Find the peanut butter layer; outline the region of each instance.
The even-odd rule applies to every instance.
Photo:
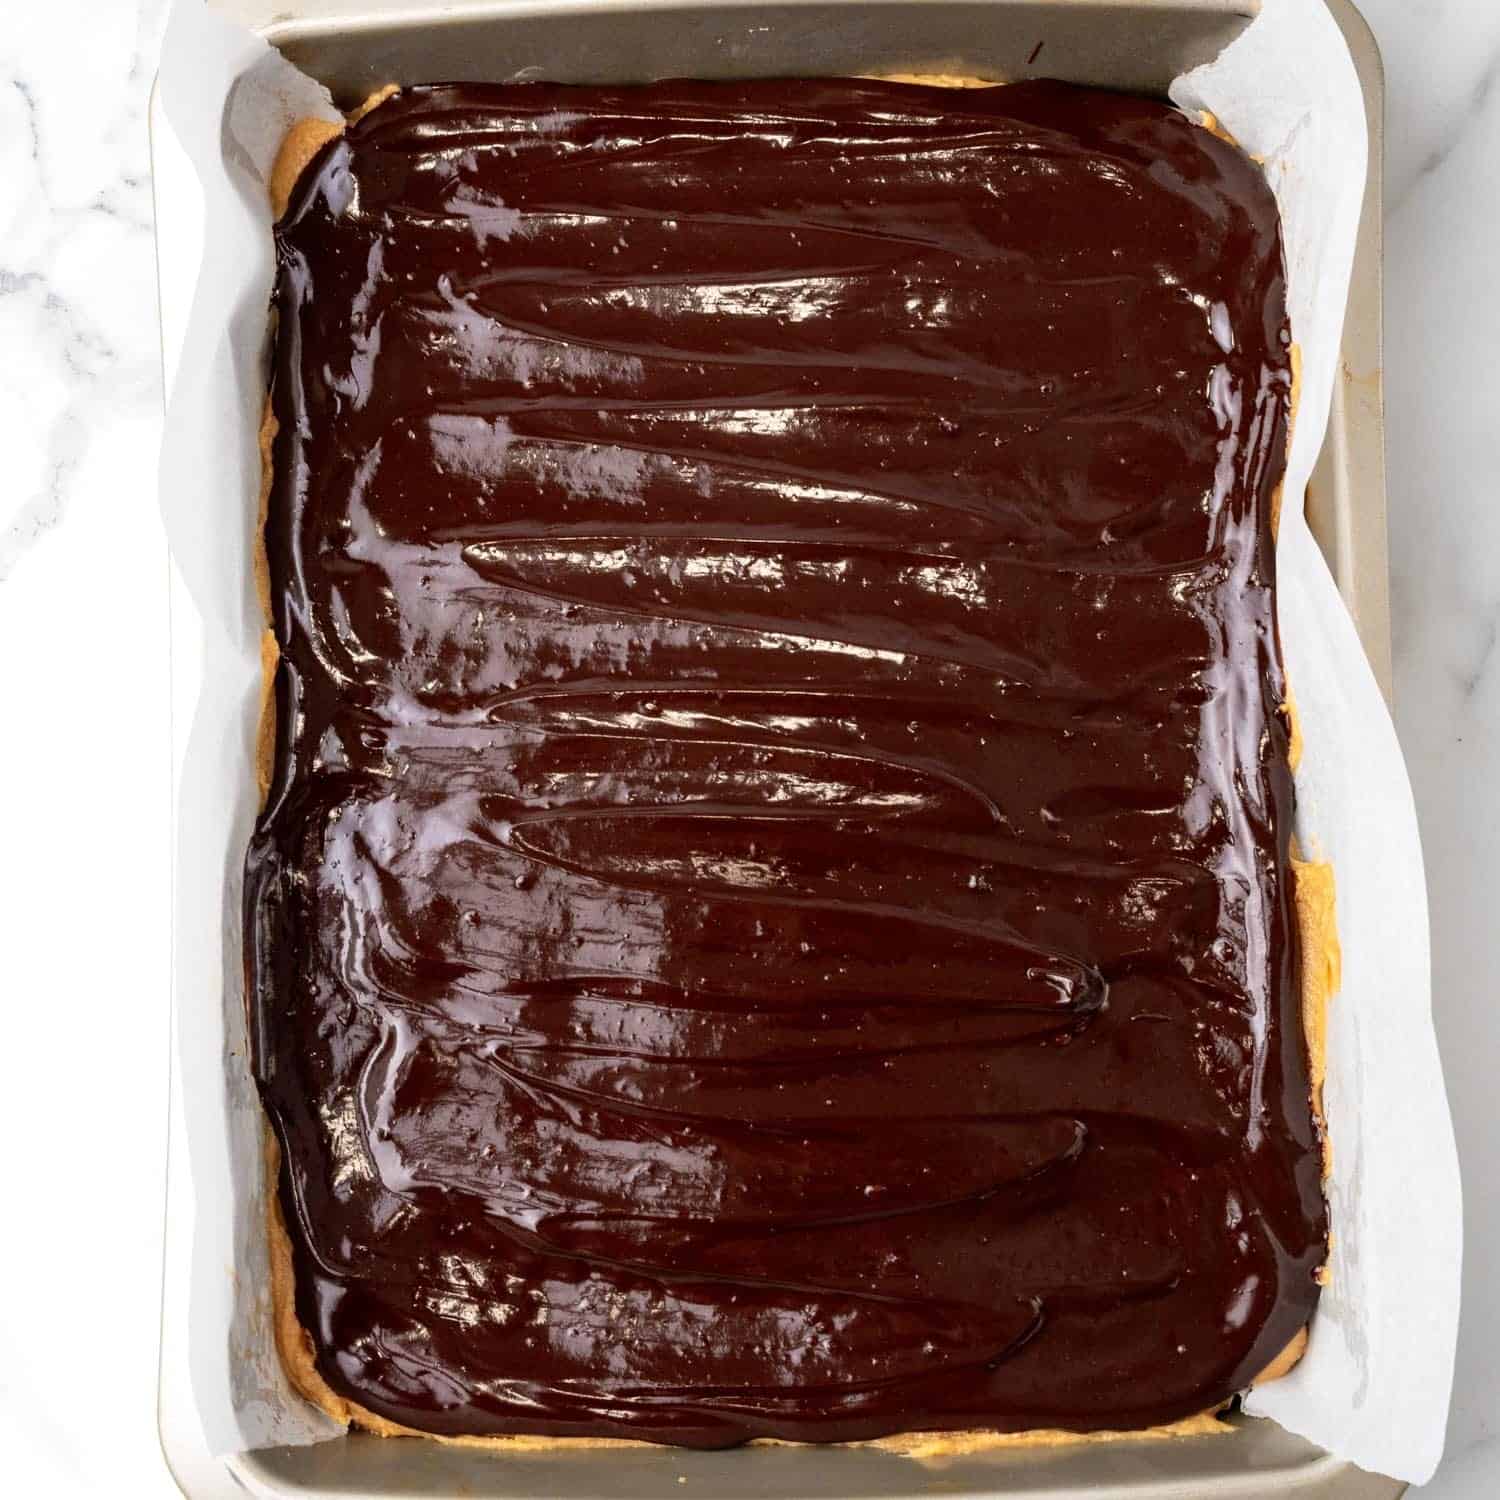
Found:
[[[915,1430],[1096,1431],[1165,1425],[1221,1404],[1287,1346],[1313,1310],[1326,1237],[1291,907],[1291,789],[1273,594],[1272,498],[1281,477],[1291,376],[1275,203],[1250,162],[1162,104],[1040,83],[968,91],[841,81],[592,89],[521,86],[408,89],[321,148],[280,224],[268,551],[277,664],[273,782],[248,863],[247,912],[257,1075],[282,1150],[281,1194],[299,1318],[328,1391],[391,1424],[453,1437],[521,1433],[723,1444],[759,1437],[846,1441]]]

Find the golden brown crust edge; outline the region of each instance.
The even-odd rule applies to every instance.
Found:
[[[294,1389],[337,1423],[384,1437],[416,1437],[451,1445],[515,1453],[580,1448],[643,1446],[637,1439],[520,1435],[445,1437],[395,1423],[337,1394],[317,1370],[313,1340],[296,1315],[293,1252],[281,1209],[278,1187],[280,1152],[268,1122],[265,1129],[267,1220],[274,1329],[278,1352]],[[1291,860],[1294,907],[1302,957],[1301,993],[1316,1116],[1322,1124],[1322,1086],[1326,1071],[1326,1003],[1337,990],[1340,958],[1336,930],[1332,866]],[[1150,1428],[1079,1433],[1046,1428],[1006,1434],[983,1430],[901,1434],[844,1446],[870,1447],[917,1459],[949,1458],[999,1449],[1200,1436],[1230,1431],[1216,1409]],[[342,130],[335,122],[307,118],[293,123],[279,150],[268,185],[274,218],[284,213],[297,180],[318,150]],[[257,778],[263,800],[273,771],[275,736],[273,680],[279,653],[270,628],[261,641],[264,682],[256,753]],[[271,604],[264,532],[273,473],[272,450],[276,424],[268,394],[260,430],[262,475],[255,564],[258,591],[269,627]],[[1308,1329],[1304,1326],[1251,1384],[1257,1386],[1282,1377],[1296,1365],[1308,1344]],[[956,75],[892,73],[875,76],[891,81],[957,88],[989,86],[996,81]],[[1301,754],[1300,728],[1289,692],[1285,708],[1290,730],[1289,761],[1294,771]],[[351,124],[400,91],[389,84],[371,96],[348,117]],[[1300,372],[1299,351],[1294,346],[1292,407],[1295,412]],[[1210,115],[1199,123],[1235,143]],[[1273,531],[1279,519],[1280,491],[1273,505]],[[794,1446],[775,1439],[757,1439],[758,1444]],[[1325,1178],[1330,1158],[1325,1130]]]
[[[275,673],[279,658],[279,649],[272,626],[273,621],[269,563],[264,541],[273,471],[273,447],[277,425],[269,392],[266,396],[258,436],[261,475],[255,538],[252,554],[256,590],[264,624],[260,644],[262,675],[260,703],[255,750],[255,766],[260,802],[263,807],[269,789],[274,768],[276,726],[274,692]]]
[[[293,123],[284,137],[273,164],[268,185],[273,218],[278,220],[285,214],[293,190],[303,171],[319,149],[330,140],[343,133],[344,124],[315,117],[303,117]]]

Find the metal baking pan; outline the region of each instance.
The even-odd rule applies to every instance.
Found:
[[[347,109],[390,80],[478,80],[522,76],[577,82],[641,81],[666,76],[720,77],[892,71],[956,72],[966,68],[1008,80],[1036,76],[1159,93],[1175,75],[1216,55],[1256,14],[1261,0],[295,0],[208,0],[214,8],[260,32],[304,71],[324,82]],[[1378,683],[1390,698],[1390,651],[1381,368],[1381,181],[1384,78],[1377,44],[1352,0],[1324,0],[1343,31],[1363,86],[1370,132],[1370,168],[1344,332],[1342,368],[1334,389],[1328,439],[1308,489],[1307,516],[1351,611]]]
[[[1040,75],[1160,94],[1178,73],[1214,57],[1255,16],[1260,0],[669,0],[207,0],[217,11],[256,30],[349,107],[386,82],[531,77],[583,82],[643,81],[664,76],[830,75],[882,71],[974,72],[1007,80]],[[1405,1486],[1362,1471],[1265,1421],[1236,1419],[1228,1436],[1008,1450],[925,1463],[870,1449],[762,1447],[709,1453],[648,1446],[508,1455],[354,1434],[307,1448],[272,1449],[214,1460],[204,1450],[180,1353],[183,1311],[173,1300],[169,1279],[163,1338],[160,1434],[172,1473],[189,1496],[332,1497],[556,1497],[560,1500],[633,1500],[670,1494],[732,1500],[777,1496],[838,1500],[1031,1496],[1057,1500],[1255,1500],[1272,1495],[1309,1500],[1396,1500]],[[1390,657],[1380,353],[1380,196],[1383,77],[1375,41],[1350,0],[1325,0],[1345,34],[1363,85],[1370,128],[1370,170],[1327,440],[1308,491],[1307,517],[1353,616],[1377,679],[1388,695]],[[174,1098],[170,1127],[168,1255],[191,1233],[185,1172],[182,1112]],[[165,199],[160,128],[152,129],[160,233],[185,205]],[[164,334],[185,314],[180,282],[162,271]]]

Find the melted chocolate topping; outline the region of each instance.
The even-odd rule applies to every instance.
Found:
[[[274,482],[266,531],[279,662],[275,779],[248,858],[247,943],[257,1077],[284,1154],[280,1194],[294,1249],[297,1307],[331,1387],[384,1417],[435,1433],[619,1435],[713,1447],[755,1436],[849,1440],[911,1429],[1130,1428],[1188,1416],[1240,1390],[1310,1317],[1327,1234],[1299,1004],[1288,868],[1292,800],[1275,621],[1271,513],[1287,437],[1290,367],[1277,210],[1251,162],[1162,103],[1044,83],[961,92],[855,81],[410,88],[322,151],[277,230]]]

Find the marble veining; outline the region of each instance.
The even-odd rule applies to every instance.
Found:
[[[8,578],[24,555],[65,518],[89,453],[107,446],[109,429],[123,415],[152,415],[161,398],[155,300],[151,277],[153,222],[145,112],[165,0],[143,0],[139,5],[87,6],[96,44],[83,49],[85,65],[69,89],[60,56],[44,44],[55,28],[58,51],[66,53],[67,28],[42,23],[0,53],[0,194],[9,227],[0,240],[0,347],[26,350],[24,361],[7,360],[0,381],[8,426],[15,423],[26,441],[8,446],[13,462],[0,506],[0,584]],[[124,296],[116,278],[122,271],[129,277]]]
[[[1434,1008],[1465,1178],[1465,1279],[1449,1449],[1500,1436],[1500,1378],[1491,1354],[1500,1335],[1500,1303],[1490,1274],[1500,1230],[1489,1144],[1494,1132],[1493,1084],[1500,1046],[1493,1018],[1494,973],[1500,953],[1493,920],[1495,867],[1500,861],[1500,650],[1500,485],[1494,464],[1500,406],[1500,313],[1493,242],[1500,227],[1495,165],[1500,146],[1500,9],[1472,4],[1403,7],[1367,5],[1379,27],[1390,80],[1392,174],[1387,213],[1385,354],[1395,720],[1410,767],[1424,844],[1431,916]],[[1491,1494],[1500,1483],[1500,1442],[1491,1441],[1491,1460],[1454,1465],[1453,1496]],[[1432,1489],[1447,1495],[1441,1474]]]

